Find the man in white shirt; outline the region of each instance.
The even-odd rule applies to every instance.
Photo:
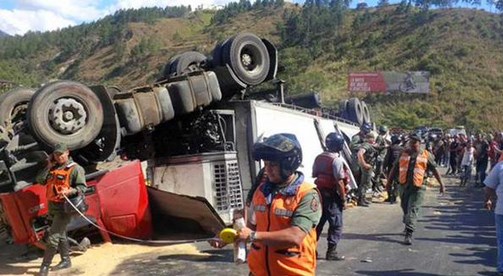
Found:
[[[497,262],[497,269],[498,275],[503,276],[503,161],[499,161],[491,171],[488,177],[485,179],[484,184],[486,185],[485,190],[486,197],[485,206],[488,210],[494,210],[495,216],[496,232],[498,253]]]

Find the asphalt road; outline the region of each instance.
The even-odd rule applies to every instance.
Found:
[[[423,214],[414,237],[413,246],[407,246],[402,243],[404,238],[402,232],[404,227],[401,221],[402,213],[398,204],[374,203],[370,208],[356,207],[344,212],[345,225],[343,239],[339,246],[339,252],[347,257],[345,261],[331,261],[319,260],[318,264],[317,275],[368,275],[372,276],[405,275],[425,276],[436,275],[494,275],[496,254],[495,230],[493,225],[493,213],[482,209],[483,191],[479,188],[462,188],[457,186],[456,179],[446,179],[447,193],[442,197],[438,197],[438,188],[429,188],[423,209]],[[205,255],[185,255],[135,256],[119,265],[116,270],[116,274],[147,275],[248,275],[247,265],[235,265],[232,261],[232,248],[218,250],[210,247],[205,243],[198,243],[197,248]],[[319,248],[320,254],[326,251],[326,238],[324,234],[320,241]]]

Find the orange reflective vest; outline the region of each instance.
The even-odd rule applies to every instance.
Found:
[[[416,160],[415,166],[413,172],[413,185],[419,188],[421,188],[423,184],[424,176],[427,168],[428,160],[430,154],[427,150],[423,150],[422,152],[417,155]],[[399,183],[402,185],[406,185],[408,176],[407,175],[408,170],[411,157],[408,152],[404,151],[400,156],[399,161]]]
[[[48,201],[57,202],[64,202],[64,198],[62,198],[61,193],[64,187],[68,189],[71,188],[71,180],[70,176],[75,167],[76,163],[72,162],[61,169],[50,170],[48,178],[46,183],[47,187],[46,197]]]
[[[306,236],[302,242],[301,246],[285,247],[280,247],[262,244],[258,242],[252,243],[248,257],[248,261],[251,274],[255,276],[259,276],[266,275],[270,276],[283,275],[314,275],[316,267],[316,249],[317,245],[316,232],[314,227]],[[268,204],[262,188],[268,183],[263,183],[254,194],[253,203],[256,222],[256,231],[261,232],[269,232],[282,230],[291,227],[292,216],[302,198],[309,192],[316,188],[314,184],[302,182],[292,193],[277,193],[269,204]]]
[[[316,157],[313,167],[313,177],[316,177],[315,183],[319,190],[323,190],[336,191],[337,181],[334,176],[333,169],[333,163],[336,158],[342,158],[338,154],[330,152],[324,152]],[[348,170],[345,165],[343,168],[344,172],[344,182],[347,183],[349,182],[349,174]]]

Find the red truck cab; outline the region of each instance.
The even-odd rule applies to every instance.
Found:
[[[146,185],[139,160],[134,161],[110,171],[88,175],[86,197],[89,208],[85,215],[91,221],[108,231],[99,230],[104,241],[111,242],[109,231],[124,236],[141,239],[150,239],[152,235],[152,222]],[[42,241],[45,232],[48,228],[47,220],[48,208],[46,197],[46,189],[44,185],[35,184],[15,192],[0,194],[0,214],[7,224],[14,242],[21,244],[31,244],[44,249]],[[68,230],[74,229],[90,224],[87,220],[77,215],[73,218]]]

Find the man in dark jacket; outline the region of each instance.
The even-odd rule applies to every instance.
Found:
[[[343,260],[345,256],[339,256],[336,250],[339,242],[342,236],[343,218],[343,211],[346,207],[346,193],[345,188],[347,181],[346,175],[342,158],[339,153],[343,148],[345,142],[343,136],[334,132],[327,135],[325,144],[328,150],[316,157],[313,167],[313,177],[316,177],[315,183],[320,191],[322,202],[322,216],[319,223],[316,228],[317,232],[317,240],[319,240],[321,234],[324,226],[328,220],[329,226],[327,235],[328,247],[326,254],[326,260]]]
[[[384,170],[386,175],[388,175],[393,165],[399,157],[403,149],[399,135],[391,135],[391,145],[385,156],[383,164]],[[391,180],[393,182],[386,185],[388,197],[385,201],[392,204],[396,203],[398,192],[398,180],[399,179],[395,178]]]

